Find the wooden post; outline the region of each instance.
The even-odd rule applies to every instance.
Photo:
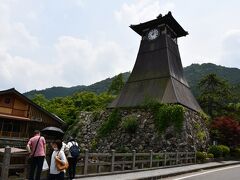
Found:
[[[3,157],[2,165],[1,180],[7,180],[8,178],[9,170],[11,155],[11,149],[8,145],[7,147],[6,145]]]
[[[185,161],[187,165],[188,163],[188,151],[186,151],[186,158],[185,156],[186,160],[187,161]]]
[[[180,152],[176,151],[176,166],[178,164],[179,158],[179,153]]]
[[[135,168],[136,158],[136,150],[133,150],[132,153],[132,170],[136,169]]]
[[[86,175],[88,170],[88,160],[89,150],[87,149],[85,149],[84,163],[84,175]]]
[[[125,165],[123,161],[122,167],[122,171],[126,170],[125,169]]]
[[[100,165],[97,165],[97,173],[100,173],[101,171]]]
[[[195,150],[194,155],[194,161],[195,165],[197,161],[197,155],[196,157],[197,152]]]
[[[111,153],[111,172],[114,172],[114,168],[115,154],[115,150],[112,150]]]
[[[149,167],[152,168],[153,160],[153,152],[154,151],[150,150],[150,162]]]
[[[165,149],[164,151],[164,166],[168,165],[167,164],[167,153]]]
[[[27,156],[26,155],[25,162],[24,174],[24,178],[25,176],[27,180],[29,176],[29,172],[30,166],[28,159],[29,161],[29,157]]]

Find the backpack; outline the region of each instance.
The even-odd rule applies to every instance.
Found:
[[[78,157],[80,153],[80,149],[79,148],[76,144],[76,143],[71,142],[72,144],[72,145],[69,150],[70,153],[73,158],[77,158]]]

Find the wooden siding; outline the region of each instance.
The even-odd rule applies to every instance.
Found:
[[[19,98],[17,97],[13,94],[8,94],[4,95],[1,95],[0,98],[0,114],[4,114],[13,116],[24,117],[28,117],[28,110],[29,104],[25,102]]]
[[[62,123],[53,117],[49,113],[32,103],[26,100],[20,96],[14,93],[10,92],[9,93],[3,94],[0,95],[0,137],[21,138],[27,138],[31,136],[32,136],[34,130],[38,129],[40,130],[48,126],[62,127]]]

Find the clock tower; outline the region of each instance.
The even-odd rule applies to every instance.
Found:
[[[177,40],[180,37],[188,35],[188,32],[184,30],[174,18],[170,11],[167,15],[163,16],[160,14],[156,19],[136,25],[129,26],[138,34],[142,37],[140,47],[134,67],[128,80],[117,98],[110,104],[109,108],[124,107],[136,107],[142,105],[145,101],[149,99],[157,101],[161,103],[180,104],[195,111],[200,111],[201,109],[195,98],[192,94],[188,84],[184,76]]]

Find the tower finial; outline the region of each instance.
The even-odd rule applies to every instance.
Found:
[[[157,19],[162,18],[162,14],[160,13],[157,17]]]

